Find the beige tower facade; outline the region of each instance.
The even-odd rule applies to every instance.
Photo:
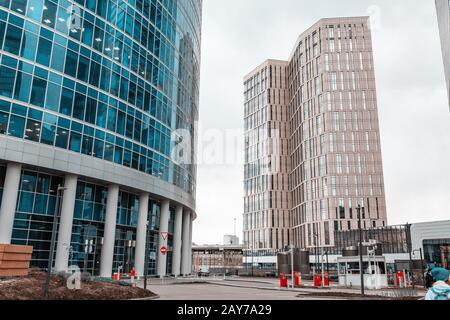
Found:
[[[276,89],[285,95],[278,104],[262,103],[270,110],[274,110],[285,120],[267,121],[287,130],[287,139],[280,139],[288,144],[288,165],[289,179],[281,181],[284,185],[273,191],[283,190],[287,202],[273,203],[270,211],[284,217],[284,204],[289,208],[288,223],[278,227],[290,230],[281,247],[269,242],[268,247],[273,250],[292,244],[303,249],[312,249],[316,247],[334,248],[334,231],[358,229],[358,212],[361,212],[362,228],[385,227],[387,220],[383,171],[380,140],[371,33],[368,17],[323,19],[301,34],[288,61],[275,63],[281,68],[280,75],[284,74],[285,79],[278,82],[282,86]],[[254,86],[252,78],[270,65],[269,61],[246,77],[246,120],[251,114],[248,104],[253,99],[249,93]],[[253,156],[259,152],[250,148],[246,144],[246,155]],[[244,230],[249,234],[251,230],[244,214]],[[253,205],[258,208],[259,197],[251,199]],[[254,180],[256,190],[265,184]],[[267,97],[271,87],[267,85],[267,92],[260,93]],[[285,177],[287,171],[281,171],[278,176]],[[258,166],[258,162],[253,162],[255,171]],[[261,155],[268,155],[263,148]],[[281,154],[286,151],[281,147]]]
[[[358,225],[358,211],[361,211],[362,227],[369,228],[385,226],[387,222],[377,104],[371,33],[368,17],[322,19],[300,36],[288,65],[289,106],[291,129],[290,147],[292,168],[290,177],[292,197],[291,220],[291,231],[295,245],[302,248],[325,247],[334,247],[334,231],[357,229]]]
[[[244,80],[245,92],[245,146],[244,215],[244,248],[260,251],[280,250],[289,244],[289,231],[290,193],[288,181],[290,169],[290,163],[288,141],[290,134],[288,112],[287,75],[286,77],[287,61],[268,60],[247,75]]]

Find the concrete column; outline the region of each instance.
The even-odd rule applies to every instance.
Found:
[[[56,253],[55,268],[56,272],[65,272],[68,270],[69,254],[69,249],[71,244],[73,220],[75,204],[77,185],[78,177],[75,175],[66,175],[64,186],[67,189],[60,193],[62,197],[58,236]]]
[[[22,165],[17,163],[8,163],[7,168],[5,179],[4,188],[2,198],[2,202],[0,210],[0,244],[11,244],[11,241],[17,201],[19,191]]]
[[[117,212],[119,192],[119,185],[109,185],[108,191],[105,222],[104,233],[104,237],[101,255],[100,270],[100,277],[107,278],[111,278],[112,274],[112,270],[114,250],[116,227]]]
[[[191,217],[191,213],[190,211],[186,211],[183,216],[182,242],[182,254],[181,267],[181,271],[183,275],[186,275],[190,274],[191,267],[189,266],[190,260],[190,254],[191,246],[189,242],[190,240],[190,231]]]
[[[182,252],[181,254],[182,246],[182,239],[183,207],[178,205],[175,212],[174,227],[174,238],[172,262],[172,274],[175,276],[179,276],[181,273],[181,260]]]
[[[192,251],[193,227],[193,223],[192,216],[191,214],[190,228],[189,247],[188,251],[189,257],[188,270],[188,274],[192,274]]]
[[[147,235],[148,215],[149,193],[143,193],[140,195],[139,208],[139,212],[137,229],[136,242],[135,261],[135,265],[136,273],[137,277],[143,277],[145,270],[145,262],[146,245]]]
[[[161,208],[160,221],[160,225],[159,244],[157,249],[158,254],[157,267],[157,276],[163,277],[167,275],[166,268],[167,270],[167,253],[162,255],[161,250],[162,247],[168,248],[168,237],[170,213],[170,201],[166,200],[162,202]]]

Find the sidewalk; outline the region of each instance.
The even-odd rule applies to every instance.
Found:
[[[267,291],[286,292],[294,292],[303,295],[313,295],[313,294],[334,296],[333,294],[339,295],[343,294],[359,296],[361,292],[359,287],[351,288],[340,287],[335,283],[331,283],[331,286],[326,288],[315,288],[312,281],[303,281],[303,287],[299,288],[280,288],[278,279],[268,278],[251,278],[229,277],[225,279],[222,277],[208,277],[166,278],[162,279],[158,278],[154,278],[148,279],[148,286],[157,286],[199,284],[207,284],[228,287],[263,290]],[[370,297],[377,298],[399,298],[412,295],[419,298],[425,296],[426,292],[422,287],[417,287],[415,293],[409,290],[394,288],[390,288],[379,290],[365,290],[365,294],[369,299]],[[137,281],[138,287],[143,287],[143,279]]]
[[[303,282],[304,287],[300,288],[280,288],[277,279],[271,279],[257,280],[253,278],[233,278],[235,279],[219,280],[210,280],[206,282],[211,284],[235,287],[260,289],[261,290],[283,291],[290,292],[296,292],[300,294],[312,294],[317,293],[321,294],[326,293],[331,294],[335,293],[340,294],[350,294],[359,295],[361,292],[360,288],[348,288],[340,287],[336,284],[331,284],[331,286],[327,288],[315,288],[310,280]],[[396,296],[400,290],[395,288],[387,288],[389,289],[375,290],[365,290],[365,295],[369,297],[388,297]],[[424,296],[427,292],[422,288],[416,288],[415,296],[420,297]]]

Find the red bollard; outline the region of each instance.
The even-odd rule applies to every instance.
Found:
[[[298,272],[295,272],[294,275],[294,284],[296,287],[300,286],[300,277]]]
[[[400,271],[396,273],[396,282],[395,282],[398,287],[403,287],[405,284],[405,274],[404,276],[403,272]]]
[[[328,287],[329,286],[330,286],[329,276],[328,272],[325,272],[324,281],[324,285]]]
[[[283,288],[288,288],[288,281],[287,277],[285,277],[282,273],[280,276],[280,287]]]
[[[314,286],[317,287],[321,287],[322,285],[322,278],[319,274],[315,274],[314,277]]]

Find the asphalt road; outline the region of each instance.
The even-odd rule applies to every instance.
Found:
[[[297,297],[298,293],[292,292],[285,292],[269,290],[265,290],[246,288],[241,288],[209,284],[180,284],[176,285],[169,285],[165,286],[157,285],[153,285],[149,286],[149,290],[161,296],[160,300],[207,300],[211,301],[218,300],[264,300],[328,300],[328,299],[305,297],[306,298]]]

